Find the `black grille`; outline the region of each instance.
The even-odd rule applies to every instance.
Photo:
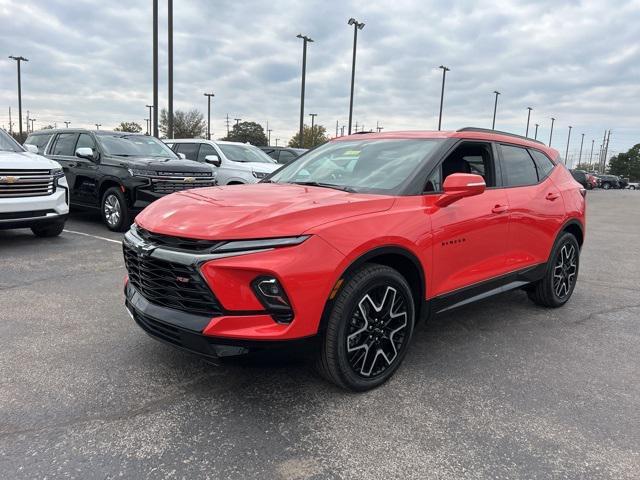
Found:
[[[201,181],[193,183],[186,183],[180,180],[176,181],[167,181],[153,182],[151,188],[153,192],[163,194],[167,194],[176,192],[195,188],[210,187],[215,186],[215,180],[212,179],[211,181]]]
[[[123,247],[125,263],[131,284],[145,299],[154,304],[197,315],[219,316],[223,313],[220,304],[195,268],[146,256],[142,257],[124,243]]]
[[[136,234],[149,243],[159,246],[188,251],[201,252],[211,251],[213,248],[225,242],[198,239],[194,239],[170,236],[154,233],[139,227],[136,227]]]

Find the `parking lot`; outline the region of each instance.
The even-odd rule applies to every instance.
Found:
[[[633,191],[593,191],[588,193],[588,229],[576,292],[566,308],[551,311],[533,306],[519,290],[438,317],[418,329],[404,365],[385,386],[365,394],[344,393],[320,379],[306,363],[286,355],[266,355],[217,367],[148,338],[130,319],[123,306],[122,288],[124,273],[119,234],[108,232],[94,214],[73,213],[61,237],[50,239],[35,238],[28,230],[0,231],[0,477],[7,478],[255,478],[638,478],[640,455],[640,195]]]

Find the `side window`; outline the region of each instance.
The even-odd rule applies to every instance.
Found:
[[[201,162],[205,162],[205,157],[209,155],[219,155],[213,146],[212,146],[208,144],[201,144],[197,160]]]
[[[555,165],[546,155],[539,151],[530,148],[529,152],[532,156],[535,162],[541,179],[545,178],[554,169]]]
[[[25,144],[29,144],[34,145],[38,148],[38,154],[44,154],[44,151],[47,144],[52,135],[53,134],[43,134],[41,135],[30,135],[25,142]]]
[[[506,182],[507,187],[532,185],[537,184],[539,179],[536,166],[531,156],[525,148],[518,147],[507,145],[500,145]]]
[[[444,160],[431,174],[427,180],[424,191],[427,192],[441,192],[443,183],[446,177],[454,173],[469,173],[482,176],[485,181],[487,187],[494,187],[498,184],[496,182],[495,165],[491,145],[483,143],[464,142],[457,147]]]
[[[291,152],[286,150],[281,150],[280,153],[278,160],[277,158],[278,163],[282,164],[286,164],[297,158],[297,156]]]
[[[197,160],[198,156],[198,150],[200,145],[196,143],[179,143],[176,148],[176,152],[184,154],[187,159],[192,160]]]
[[[83,134],[80,134],[76,145],[76,150],[79,148],[90,148],[95,150],[96,146],[94,141],[90,134],[81,133]]]
[[[51,153],[52,155],[69,156],[74,156],[74,148],[78,135],[74,133],[62,133],[58,135],[55,144]]]

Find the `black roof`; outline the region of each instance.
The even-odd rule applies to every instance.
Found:
[[[457,132],[470,132],[489,133],[502,135],[509,136],[538,143],[543,145],[547,145],[542,141],[535,139],[512,133],[491,129],[482,128],[474,127],[465,127],[457,130]]]

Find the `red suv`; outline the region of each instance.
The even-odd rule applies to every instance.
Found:
[[[558,160],[558,152],[532,140],[500,132],[468,128],[453,132],[408,132],[360,134],[335,139],[307,153],[255,185],[230,186],[182,191],[157,200],[143,211],[123,240],[128,279],[125,286],[126,306],[136,322],[153,337],[204,356],[220,357],[268,346],[290,344],[295,340],[316,339],[318,367],[325,377],[344,388],[360,391],[376,387],[388,379],[403,361],[417,320],[511,289],[522,288],[537,305],[556,308],[567,302],[575,287],[585,228],[585,191]]]

